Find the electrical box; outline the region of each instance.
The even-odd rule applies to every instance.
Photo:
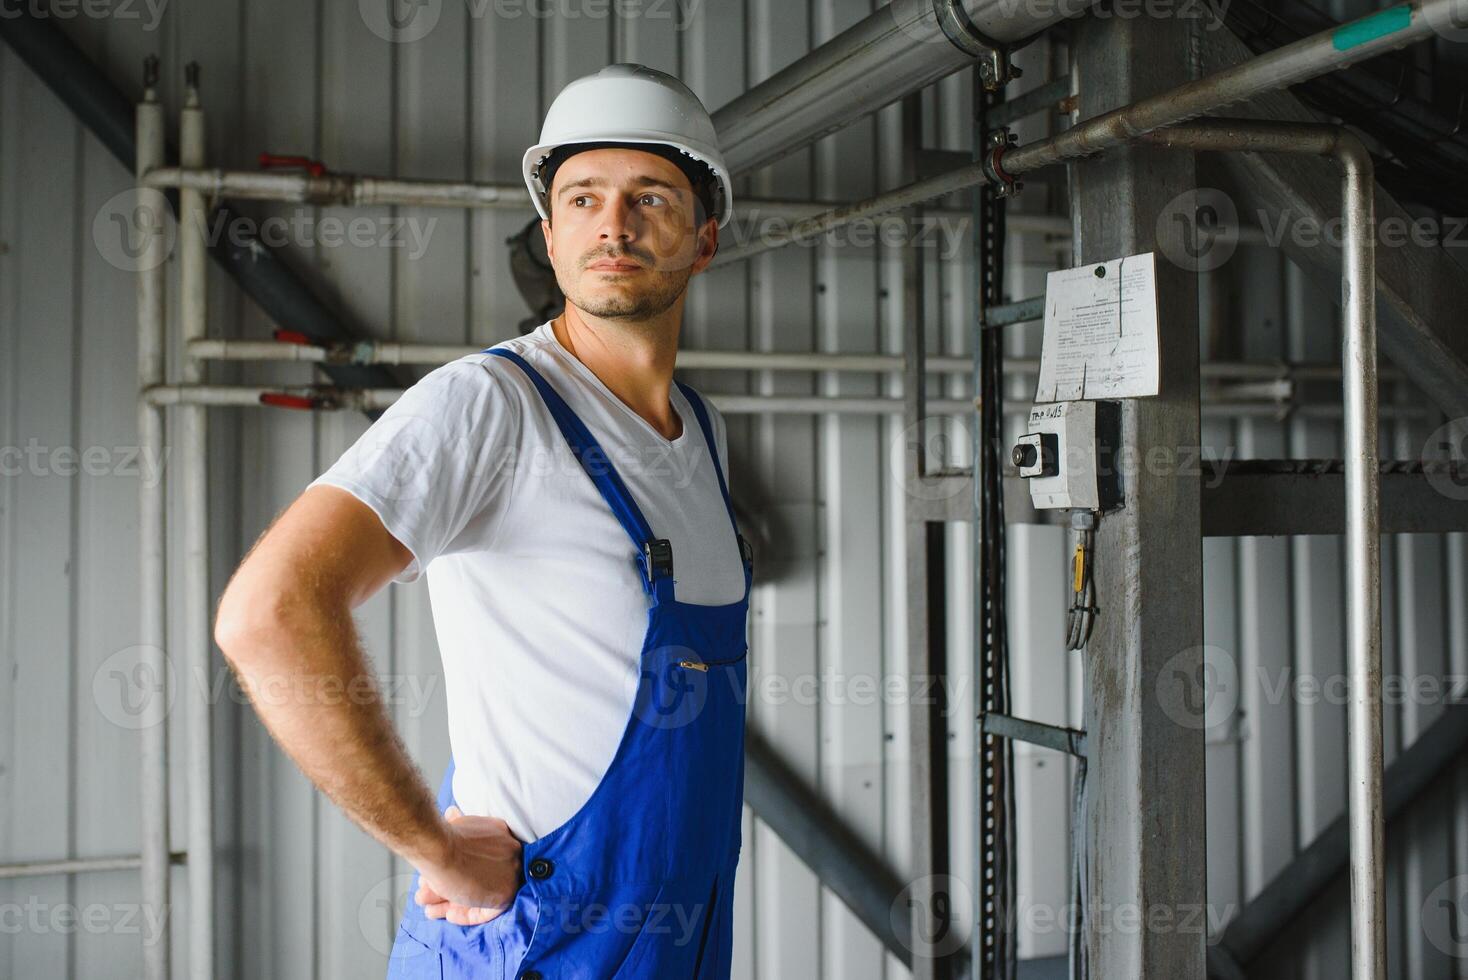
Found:
[[[1021,477],[1027,479],[1033,504],[1038,509],[1078,509],[1100,511],[1112,510],[1121,503],[1121,481],[1115,463],[1120,417],[1119,403],[1106,401],[1073,401],[1034,405],[1028,416],[1026,430],[1013,447],[1011,458]]]

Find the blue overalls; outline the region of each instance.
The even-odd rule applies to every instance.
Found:
[[[752,577],[751,551],[738,531],[706,410],[696,393],[680,383],[701,427],[740,549],[745,575],[744,597],[727,605],[685,604],[675,598],[670,541],[656,538],[614,467],[583,423],[537,371],[511,350],[494,347],[485,352],[514,361],[532,380],[572,450],[635,545],[649,607],[639,681],[630,715],[609,769],[582,808],[560,826],[522,848],[524,881],[509,909],[487,923],[468,927],[427,918],[413,897],[419,882],[415,873],[389,965],[389,980],[517,978],[521,980],[727,978],[731,968],[733,883],[741,844],[746,672],[746,621]],[[451,761],[438,796],[440,812],[453,805]]]

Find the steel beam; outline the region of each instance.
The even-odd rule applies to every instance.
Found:
[[[1342,814],[1289,864],[1227,925],[1217,945],[1233,960],[1247,968],[1347,867],[1349,855],[1349,827],[1346,815]],[[1383,807],[1389,826],[1394,825],[1423,793],[1454,766],[1460,763],[1468,746],[1468,706],[1456,701],[1387,768],[1384,782]]]
[[[1088,650],[1086,720],[1089,741],[1086,842],[1089,891],[1086,949],[1091,976],[1143,980],[1202,980],[1205,974],[1205,935],[1185,930],[1148,928],[1153,915],[1168,915],[1173,924],[1206,904],[1204,733],[1175,723],[1157,694],[1164,671],[1194,678],[1200,668],[1203,618],[1200,479],[1186,468],[1146,468],[1127,481],[1125,507],[1099,521],[1095,552],[1096,601],[1101,610]],[[1072,170],[1078,265],[1151,251],[1166,254],[1183,245],[1178,227],[1159,221],[1173,199],[1197,185],[1193,155],[1131,146]],[[1165,92],[1198,92],[1192,65],[1193,31],[1186,20],[1143,17],[1087,20],[1077,26],[1072,75],[1080,80],[1080,116],[1087,119]],[[1199,339],[1196,276],[1168,262],[1157,264],[1162,384],[1157,397],[1122,402],[1122,446],[1138,460],[1200,446]],[[1067,160],[1092,148],[1084,123],[1043,153]],[[1110,112],[1119,133],[1151,122],[1152,115]],[[1127,911],[1140,917],[1140,928],[1118,921]],[[1145,58],[1117,57],[1119,51],[1148,52]]]
[[[753,811],[869,930],[882,941],[886,949],[905,964],[911,964],[911,943],[907,920],[891,912],[902,890],[901,881],[879,854],[862,842],[845,824],[841,817],[777,756],[764,740],[752,732],[745,736],[745,799]]]
[[[1203,535],[1209,537],[1342,534],[1346,516],[1344,475],[1337,461],[1267,461],[1247,460],[1205,470],[1202,497]],[[1382,534],[1458,532],[1468,531],[1468,467],[1447,462],[1385,461],[1380,470]]]
[[[1409,232],[1398,236],[1391,229],[1413,229],[1413,218],[1389,195],[1377,186],[1375,196],[1378,229],[1377,274],[1380,349],[1450,417],[1468,416],[1468,287],[1463,268],[1440,246],[1418,244]],[[1222,183],[1240,210],[1240,224],[1259,225],[1293,261],[1336,294],[1341,264],[1340,242],[1315,231],[1331,227],[1340,214],[1337,173],[1331,161],[1295,156],[1227,154],[1207,171]],[[1288,121],[1320,121],[1290,93],[1279,90],[1229,109],[1230,115]],[[1227,30],[1205,31],[1201,46],[1202,70],[1209,73],[1223,71],[1255,56]]]

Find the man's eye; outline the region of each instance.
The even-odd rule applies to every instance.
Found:
[[[665,199],[659,195],[651,193],[647,193],[642,196],[641,200],[645,202],[649,201],[659,205],[666,203]]]
[[[580,195],[572,199],[573,206],[579,206],[579,202],[585,201],[589,201],[590,197],[587,195]]]

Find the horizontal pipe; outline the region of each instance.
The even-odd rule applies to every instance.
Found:
[[[60,860],[0,863],[0,881],[24,878],[134,870],[141,868],[143,860],[139,854],[124,857],[64,859]],[[187,852],[173,852],[170,856],[170,863],[174,865],[187,865]]]
[[[187,349],[192,358],[227,361],[272,361],[317,363],[337,360],[361,364],[440,365],[483,350],[480,345],[439,345],[365,341],[336,348],[269,341],[210,339],[189,342]],[[676,368],[690,370],[784,370],[826,372],[885,373],[902,371],[903,357],[899,354],[874,354],[821,352],[725,351],[683,349],[677,352]],[[1329,363],[1217,362],[1201,364],[1204,379],[1281,381],[1340,380],[1341,366]],[[970,374],[974,366],[967,356],[942,356],[925,358],[924,367],[929,373]],[[1004,365],[1007,375],[1034,375],[1041,365],[1037,358],[1007,358]],[[1382,371],[1383,380],[1402,380],[1401,372]]]
[[[1023,742],[1084,758],[1087,754],[1087,737],[1085,732],[1065,727],[1060,727],[998,713],[988,712],[982,715],[981,729],[983,733]]]
[[[716,110],[712,117],[728,165],[736,174],[765,165],[976,62],[974,57],[948,38],[936,17],[934,0],[893,0]],[[1084,12],[1095,0],[1064,0],[1033,5],[1012,0],[964,0],[960,7],[980,33],[996,42],[1010,43],[1026,39],[1069,16]]]
[[[399,388],[345,390],[324,386],[155,385],[143,393],[148,404],[161,406],[191,404],[239,407],[262,406],[261,395],[281,395],[320,401],[311,407],[318,410],[387,408],[403,393]],[[707,398],[725,414],[902,414],[904,402],[901,397],[786,396],[725,394],[706,394]],[[1270,418],[1300,417],[1328,419],[1342,417],[1340,404],[1278,405],[1271,403],[1204,402],[1202,410],[1206,417],[1228,418],[1247,417]],[[927,400],[929,415],[959,415],[974,412],[974,404],[962,399]],[[1382,418],[1427,418],[1428,412],[1403,406],[1383,408]],[[1029,406],[1019,405],[1005,408],[1008,415],[1022,417],[1028,414]]]

